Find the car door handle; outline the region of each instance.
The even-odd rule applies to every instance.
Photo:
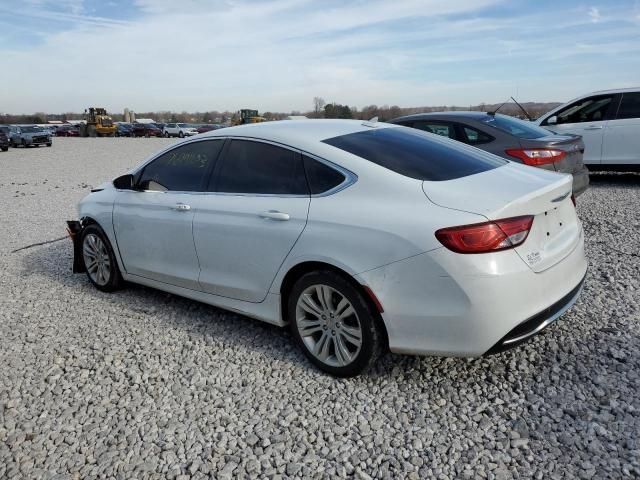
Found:
[[[603,129],[603,126],[597,126],[593,125],[591,126],[585,127],[584,130],[598,130]]]
[[[264,212],[263,212],[258,215],[261,217],[267,219],[269,219],[281,221],[286,221],[290,219],[290,215],[286,213],[281,212],[272,210]]]
[[[190,205],[185,204],[181,203],[179,203],[172,207],[170,207],[174,210],[179,211],[188,211],[191,209]]]

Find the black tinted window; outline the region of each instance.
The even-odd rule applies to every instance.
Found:
[[[412,126],[417,129],[447,137],[452,139],[456,139],[455,130],[453,125],[445,123],[429,121],[415,121]]]
[[[215,161],[223,145],[224,140],[212,140],[187,144],[173,149],[157,158],[145,167],[138,181],[138,187],[144,190],[167,191],[203,191],[203,182],[209,166]]]
[[[549,131],[531,122],[504,115],[494,114],[496,115],[489,115],[479,118],[480,121],[491,127],[523,139],[535,139],[551,135]]]
[[[320,194],[328,191],[336,187],[345,181],[345,176],[338,171],[320,162],[305,156],[304,157],[304,164],[311,193],[312,194]]]
[[[485,133],[470,127],[464,126],[462,128],[464,133],[464,137],[466,137],[462,140],[471,145],[477,145],[492,142],[493,138]]]
[[[349,134],[328,139],[323,142],[336,147],[406,176],[421,180],[440,181],[458,178],[486,171],[508,163],[494,156],[459,143],[425,134],[417,129],[399,128],[380,128]]]
[[[620,119],[635,118],[640,118],[640,93],[625,93],[622,98],[616,119]]]
[[[557,124],[591,122],[605,120],[613,99],[612,95],[592,97],[580,100],[562,110],[555,115]]]
[[[225,154],[217,174],[214,191],[236,193],[287,195],[309,195],[301,156],[296,152],[265,143],[241,140],[233,140]]]

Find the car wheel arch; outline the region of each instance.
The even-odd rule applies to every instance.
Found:
[[[287,304],[289,295],[296,281],[306,274],[317,271],[330,271],[343,277],[353,285],[362,294],[371,310],[383,333],[383,343],[385,348],[388,349],[388,336],[387,327],[376,302],[372,297],[373,293],[355,279],[353,275],[341,268],[326,262],[320,261],[304,261],[291,267],[284,276],[280,284],[280,305],[282,320],[288,324],[287,313]]]

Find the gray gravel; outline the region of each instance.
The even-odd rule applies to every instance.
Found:
[[[357,379],[339,380],[312,369],[285,331],[228,312],[136,285],[115,294],[103,294],[90,286],[85,276],[71,274],[71,243],[65,240],[10,253],[20,247],[64,236],[64,220],[75,217],[75,204],[93,186],[124,171],[170,141],[158,139],[57,139],[53,147],[0,153],[0,423],[0,478],[119,478],[384,478],[493,479],[630,478],[640,476],[640,294],[640,175],[593,175],[591,189],[579,199],[579,212],[585,223],[590,268],[582,298],[564,318],[528,344],[506,354],[475,360],[384,356],[375,370]]]

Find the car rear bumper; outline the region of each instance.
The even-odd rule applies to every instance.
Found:
[[[489,355],[499,353],[515,347],[525,342],[543,330],[570,309],[577,300],[582,290],[584,283],[584,279],[572,290],[560,300],[537,314],[518,325],[484,354]]]
[[[583,281],[587,267],[584,251],[583,231],[573,250],[562,261],[539,273],[533,272],[514,250],[478,255],[461,255],[442,248],[360,274],[355,278],[371,289],[381,303],[384,310],[382,316],[386,326],[391,350],[398,353],[423,355],[480,356],[486,353],[523,323],[560,304]]]
[[[589,184],[589,170],[584,165],[581,170],[573,173],[573,184],[572,189],[574,197],[577,197],[586,191]]]

